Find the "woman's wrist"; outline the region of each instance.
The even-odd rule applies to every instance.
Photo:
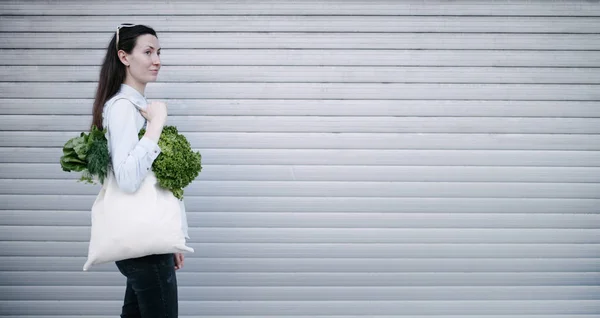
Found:
[[[152,122],[148,122],[146,133],[145,132],[144,136],[158,143],[158,141],[162,132],[163,126],[162,124],[158,123],[159,124]]]

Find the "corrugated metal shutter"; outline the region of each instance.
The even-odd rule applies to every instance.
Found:
[[[179,274],[181,314],[185,317],[380,317],[512,317],[600,317],[600,4],[595,1],[316,1],[106,1],[1,1],[0,32],[0,317],[114,317],[118,314],[125,283],[112,264],[81,273],[89,230],[89,210],[98,188],[75,183],[76,176],[62,172],[58,164],[62,143],[88,126],[95,83],[104,48],[117,24],[124,22],[145,23],[157,28],[164,52],[160,83],[149,85],[148,96],[169,101],[172,124],[178,125],[203,154],[204,172],[186,192],[193,247],[197,249]]]

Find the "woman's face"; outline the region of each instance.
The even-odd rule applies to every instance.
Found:
[[[158,73],[161,66],[160,57],[160,47],[157,37],[150,34],[146,34],[138,37],[135,46],[130,54],[126,54],[122,60],[127,67],[127,76],[132,80],[140,84],[145,84],[149,82],[153,82],[157,80]]]

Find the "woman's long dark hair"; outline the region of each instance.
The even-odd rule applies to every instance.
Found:
[[[119,59],[117,52],[120,50],[131,53],[136,44],[137,38],[142,35],[149,34],[157,36],[155,31],[150,27],[142,25],[137,25],[130,27],[122,27],[119,31],[119,37],[118,50],[116,46],[116,32],[113,36],[112,39],[108,45],[105,57],[101,69],[92,112],[93,117],[92,122],[92,127],[94,126],[101,130],[103,129],[102,120],[102,116],[104,104],[119,91],[121,84],[125,81],[126,73],[126,67]]]

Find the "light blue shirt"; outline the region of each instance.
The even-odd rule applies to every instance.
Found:
[[[111,156],[112,168],[118,185],[121,190],[131,193],[137,191],[161,150],[156,142],[146,137],[138,138],[138,133],[146,124],[146,120],[136,108],[147,109],[147,101],[143,95],[133,88],[125,84],[121,84],[119,92],[105,103],[103,111],[103,126],[108,128],[108,145]],[[188,239],[188,227],[184,201],[179,200],[182,214],[182,230]]]

